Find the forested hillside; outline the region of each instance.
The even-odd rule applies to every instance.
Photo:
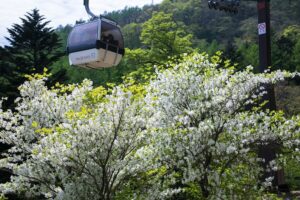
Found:
[[[157,29],[164,24],[162,16],[154,17],[156,13],[161,12],[170,15],[169,22],[177,24],[171,28],[177,32],[179,37],[183,37],[189,35],[189,42],[185,43],[184,49],[191,48],[196,49],[200,52],[205,51],[211,55],[220,50],[223,51],[223,56],[242,66],[246,66],[250,64],[254,66],[258,66],[257,23],[257,19],[256,2],[242,1],[241,6],[237,15],[227,13],[209,9],[206,1],[196,0],[165,0],[160,4],[152,6],[149,5],[142,8],[135,7],[131,8],[127,7],[122,10],[105,13],[106,16],[117,21],[121,27],[124,35],[125,45],[128,49],[125,59],[117,68],[94,71],[70,68],[67,63],[66,57],[60,60],[56,65],[56,70],[60,70],[62,65],[68,72],[68,79],[62,80],[68,82],[75,82],[81,80],[85,77],[89,77],[97,84],[104,84],[108,82],[120,82],[122,76],[145,66],[147,59],[144,54],[144,50],[151,48],[147,42],[147,38],[152,38],[159,37],[159,33],[151,32],[153,29],[145,24],[149,19],[155,20],[152,28],[155,26]],[[300,49],[300,15],[298,11],[300,8],[300,1],[289,1],[273,0],[271,3],[272,43],[272,61],[274,69],[284,68],[293,71],[299,69],[300,61],[299,57]],[[71,25],[57,28],[57,32],[61,37],[65,45],[66,43],[66,38],[71,28]],[[150,35],[143,37],[142,33],[150,30]],[[158,64],[161,58],[157,58],[156,62],[150,64]],[[161,47],[152,47],[152,52]],[[172,55],[166,55],[166,52],[161,52],[167,57]],[[161,40],[157,43],[163,43]],[[178,55],[179,52],[174,52]]]

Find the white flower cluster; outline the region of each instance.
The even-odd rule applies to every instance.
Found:
[[[186,58],[182,63],[157,74],[157,78],[146,87],[147,95],[143,98],[133,98],[131,93],[122,86],[116,87],[101,100],[91,103],[86,96],[92,89],[92,83],[86,80],[80,85],[75,86],[71,91],[65,93],[55,89],[47,89],[44,79],[34,79],[23,84],[20,88],[21,98],[17,100],[16,112],[0,110],[0,141],[12,145],[0,161],[0,167],[11,169],[14,175],[10,183],[0,184],[0,193],[17,192],[30,198],[41,196],[51,199],[99,199],[110,200],[124,188],[132,188],[129,184],[148,176],[136,190],[143,187],[142,191],[132,191],[131,198],[138,199],[141,194],[146,199],[163,199],[186,191],[185,189],[192,183],[200,191],[199,195],[213,199],[225,197],[237,191],[242,194],[252,190],[258,190],[257,180],[261,174],[261,160],[257,154],[257,148],[268,143],[277,143],[295,153],[295,157],[299,159],[300,136],[299,132],[300,120],[299,115],[287,120],[281,113],[264,111],[254,106],[265,93],[264,86],[295,75],[290,73],[278,71],[270,74],[253,74],[250,69],[238,73],[231,69],[222,69],[210,62],[207,56],[196,54]]]
[[[158,78],[151,83],[146,98],[150,119],[147,128],[153,141],[148,148],[152,153],[152,160],[156,167],[165,167],[174,174],[165,177],[169,182],[165,180],[167,189],[179,185],[183,185],[193,182],[198,183],[203,195],[207,197],[211,195],[224,196],[231,192],[231,187],[243,187],[243,190],[257,189],[257,183],[251,184],[243,180],[258,180],[261,173],[261,161],[257,154],[257,149],[261,145],[276,143],[296,152],[299,145],[299,124],[300,116],[295,116],[292,120],[287,120],[282,116],[259,109],[255,111],[254,106],[266,92],[263,86],[275,83],[287,77],[295,76],[297,74],[278,71],[268,74],[255,74],[248,70],[238,72],[228,69],[219,69],[216,65],[209,63],[207,57],[198,54],[171,69],[158,74]],[[173,180],[179,174],[184,178]],[[163,196],[164,187],[160,186],[160,190]]]

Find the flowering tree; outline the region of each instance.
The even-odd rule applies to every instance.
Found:
[[[13,145],[13,146],[1,161],[2,166],[12,170],[14,175],[11,182],[3,185],[1,189],[4,193],[16,191],[29,197],[39,197],[73,199],[110,199],[122,185],[124,181],[130,174],[135,172],[135,166],[137,162],[133,155],[137,148],[143,140],[140,129],[144,126],[144,119],[141,115],[140,103],[132,103],[130,92],[125,92],[119,87],[114,88],[111,93],[103,98],[104,90],[98,89],[96,95],[93,94],[90,81],[85,81],[80,85],[76,85],[49,90],[44,85],[45,78],[31,77],[31,81],[26,82],[20,87],[21,97],[18,101],[17,112],[7,111],[1,111],[1,141]],[[97,100],[97,104],[91,104]]]
[[[259,104],[261,98],[266,93],[263,85],[272,84],[296,74],[278,71],[273,73],[259,74],[252,73],[252,68],[248,67],[245,71],[237,72],[231,67],[219,68],[218,59],[214,62],[210,62],[207,56],[197,54],[187,58],[184,62],[174,66],[170,69],[158,74],[157,79],[151,82],[145,99],[151,116],[147,128],[154,141],[148,147],[149,162],[154,164],[155,168],[161,168],[164,172],[162,176],[163,180],[162,184],[154,189],[159,198],[174,194],[192,187],[197,188],[200,196],[215,199],[240,198],[244,195],[249,196],[253,190],[257,196],[258,182],[262,173],[262,165],[269,164],[272,170],[277,170],[277,166],[275,161],[263,164],[263,159],[259,158],[257,154],[258,146],[276,143],[282,145],[283,149],[288,149],[296,154],[299,161],[299,115],[291,119],[286,119],[282,112],[272,112],[262,110]],[[268,177],[263,186],[269,186],[273,177]]]
[[[189,199],[199,199],[208,198],[215,199],[248,197],[253,191],[257,195],[270,185],[272,177],[268,177],[263,183],[257,184],[262,172],[263,159],[258,156],[257,150],[259,146],[276,143],[282,147],[276,159],[268,164],[271,170],[276,171],[284,162],[286,150],[299,161],[300,131],[300,116],[295,116],[287,120],[282,112],[261,110],[260,99],[265,93],[264,84],[272,84],[297,74],[278,71],[264,74],[253,74],[250,67],[241,72],[237,72],[231,67],[220,68],[218,57],[213,57],[211,62],[206,55],[195,54],[185,57],[181,63],[168,66],[168,69],[159,71],[154,79],[146,86],[124,84],[105,91],[102,87],[93,89],[90,81],[85,80],[81,85],[58,86],[49,90],[45,86],[45,76],[34,76],[20,87],[21,97],[18,101],[16,112],[0,110],[0,141],[14,146],[1,158],[0,166],[12,170],[14,175],[9,183],[0,185],[1,193],[17,192],[30,198],[34,197],[56,199],[166,199],[170,197]]]

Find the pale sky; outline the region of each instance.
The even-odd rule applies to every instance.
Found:
[[[8,44],[4,36],[8,36],[7,29],[11,27],[11,25],[15,23],[19,24],[21,22],[19,18],[24,16],[28,12],[35,8],[40,9],[40,14],[44,15],[46,19],[51,21],[50,26],[55,28],[59,25],[74,24],[76,20],[81,19],[87,19],[89,18],[85,11],[83,4],[83,0],[0,0],[0,45],[2,46]],[[135,6],[141,7],[146,4],[151,4],[152,0],[90,0],[90,8],[94,14],[103,14],[104,11],[110,11],[123,9],[126,6],[130,7]],[[154,4],[160,3],[163,0],[153,0]]]

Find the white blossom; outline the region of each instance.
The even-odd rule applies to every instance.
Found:
[[[21,97],[16,100],[17,106],[15,112],[9,110],[5,111],[0,108],[0,141],[12,145],[8,152],[4,153],[0,162],[0,167],[11,169],[14,175],[9,183],[0,184],[0,193],[18,192],[30,198],[42,195],[50,199],[111,199],[124,188],[129,187],[132,180],[139,181],[141,174],[147,176],[141,191],[133,191],[132,199],[164,199],[186,191],[186,185],[195,184],[203,196],[209,199],[230,199],[229,194],[238,189],[243,195],[250,191],[260,191],[265,188],[258,188],[257,181],[261,175],[263,159],[258,156],[256,149],[260,146],[275,142],[294,153],[295,158],[300,161],[299,155],[300,141],[299,135],[300,115],[288,119],[279,112],[269,112],[262,109],[248,109],[266,94],[266,86],[298,74],[279,71],[261,74],[253,74],[250,66],[244,71],[236,72],[232,69],[222,69],[216,63],[211,63],[206,55],[195,54],[184,59],[181,63],[171,66],[167,70],[157,71],[157,77],[145,87],[147,93],[144,98],[133,98],[133,94],[123,85],[114,87],[103,99],[96,102],[89,101],[88,94],[93,91],[92,83],[86,79],[79,85],[69,86],[70,90],[66,92],[57,89],[48,89],[45,85],[45,78],[25,82],[20,88]],[[269,163],[270,170],[278,170],[280,163],[275,160]],[[264,186],[271,187],[272,177],[265,180]],[[283,153],[278,158],[284,157]]]

